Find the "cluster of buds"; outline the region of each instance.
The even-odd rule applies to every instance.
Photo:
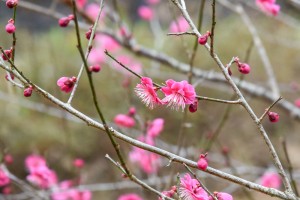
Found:
[[[60,18],[58,22],[61,27],[67,27],[70,21],[74,19],[74,15],[70,14],[72,15],[68,15],[70,16]]]

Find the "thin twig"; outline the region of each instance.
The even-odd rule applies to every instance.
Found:
[[[168,36],[178,36],[187,35],[191,35],[196,36],[196,34],[192,32],[177,32],[175,33],[167,33]]]
[[[286,141],[285,139],[282,139],[282,145],[287,162],[289,174],[291,179],[291,184],[293,187],[294,191],[297,196],[299,196],[299,192],[297,186],[297,184],[293,176],[293,168],[288,152]]]
[[[236,100],[225,100],[212,98],[208,97],[200,96],[196,96],[197,99],[202,100],[212,101],[215,102],[229,104],[242,104],[242,101],[240,99]]]
[[[215,17],[216,19],[215,9],[216,5],[215,4],[215,0],[211,0],[213,1],[211,7],[212,5],[212,19],[211,32],[210,36],[211,40],[210,53],[212,57],[214,53],[214,36],[216,21]]]

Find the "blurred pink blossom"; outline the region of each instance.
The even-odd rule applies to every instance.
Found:
[[[30,171],[29,172],[33,171],[38,168],[43,167],[47,166],[46,165],[46,161],[43,156],[33,154],[28,156],[27,156],[25,160],[25,164],[26,168]]]
[[[76,4],[79,9],[82,9],[85,5],[87,2],[87,0],[76,0]]]
[[[138,9],[138,15],[144,20],[151,21],[149,20],[153,19],[154,15],[153,10],[148,6],[140,6]]]
[[[9,184],[10,182],[10,180],[7,174],[0,168],[0,187],[2,187]]]
[[[102,48],[104,52],[105,49],[112,52],[117,50],[120,49],[120,46],[118,42],[111,37],[106,35],[97,35],[96,38],[96,42],[97,46]]]
[[[196,98],[196,93],[194,87],[186,81],[177,82],[171,79],[170,79],[166,81],[166,86],[161,88],[161,90],[165,95],[166,97],[161,101],[165,104],[167,104],[173,108],[177,110],[181,107],[183,111],[184,109],[186,104],[193,104]]]
[[[57,184],[57,178],[56,173],[52,170],[51,170],[46,166],[40,166],[38,167],[33,169],[30,173],[26,178],[29,182],[41,188],[42,189],[47,189],[56,184]]]
[[[7,154],[4,156],[4,160],[6,164],[12,164],[14,160],[12,155],[11,154]]]
[[[88,63],[91,65],[97,65],[102,63],[105,62],[106,57],[103,49],[98,47],[94,48],[93,48],[90,53],[88,59]]]
[[[179,194],[182,199],[187,200],[209,200],[208,194],[206,192],[200,185],[200,184],[196,179],[192,179],[190,175],[188,174],[187,174],[182,178],[180,178],[180,183]]]
[[[82,168],[85,164],[84,160],[80,159],[81,158],[76,158],[75,160],[74,158],[73,165],[78,168]]]
[[[180,32],[186,32],[188,31],[190,27],[188,23],[185,19],[184,17],[180,16],[180,17],[176,19],[177,20],[171,22],[169,29],[169,31],[173,33]]]
[[[134,72],[138,74],[140,74],[142,73],[142,69],[141,64],[135,61],[130,57],[126,55],[120,55],[116,57],[117,60]],[[117,63],[113,63],[114,68],[118,71],[122,73],[127,76],[132,76],[132,73],[128,71],[121,66]]]
[[[279,189],[281,185],[281,179],[279,175],[280,174],[278,174],[274,172],[267,172],[263,174],[263,175],[260,179],[260,184],[266,187],[272,188]]]
[[[157,172],[160,161],[160,159],[158,155],[153,153],[137,147],[133,147],[133,149],[129,154],[129,159],[133,162],[137,163],[139,166],[145,173],[150,174]],[[138,139],[139,141],[144,142],[148,144],[153,146],[154,144],[153,138],[149,137],[140,136]]]
[[[91,3],[87,5],[85,11],[85,12],[91,19],[96,20],[96,18],[97,18],[100,7],[99,6],[97,3]],[[106,14],[105,15],[105,11],[104,9],[101,11],[100,20],[104,20],[102,19],[104,18]]]
[[[127,115],[123,114],[119,114],[115,116],[114,121],[114,122],[117,126],[122,127],[130,128],[134,126],[135,126],[135,122],[134,118],[131,117]]]
[[[120,196],[119,196],[118,200],[143,200],[141,197],[136,194],[132,193],[128,193],[130,194],[124,194]]]
[[[135,92],[140,99],[141,99],[143,103],[151,109],[153,109],[154,106],[157,105],[161,104],[161,101],[158,97],[156,93],[155,88],[153,84],[152,79],[147,77],[142,77],[141,79],[141,83],[136,85],[135,90]]]
[[[51,196],[51,199],[54,200],[89,200],[92,198],[92,194],[89,190],[81,191],[74,189],[69,189],[73,186],[73,182],[70,180],[65,180],[59,184],[59,189],[62,190],[58,192],[54,192]],[[63,190],[67,190],[65,191],[63,191]]]
[[[280,9],[280,5],[276,4],[276,0],[256,0],[256,5],[264,12],[270,15],[276,16],[279,13]]]
[[[156,137],[160,134],[164,127],[164,119],[160,118],[158,118],[154,120],[148,124],[147,133],[147,135],[154,138]]]

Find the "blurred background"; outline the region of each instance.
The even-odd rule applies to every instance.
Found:
[[[205,101],[200,101],[197,113],[187,113],[184,121],[184,112],[162,107],[150,110],[142,104],[134,93],[134,88],[140,80],[117,69],[112,60],[104,56],[100,63],[103,70],[93,75],[99,102],[105,116],[110,125],[116,127],[112,120],[119,113],[126,114],[131,106],[135,107],[140,120],[145,123],[156,118],[164,118],[165,124],[164,129],[157,140],[157,146],[176,153],[180,131],[183,148],[182,152],[188,158],[196,161],[199,155],[206,148],[213,134],[219,129],[219,135],[209,151],[210,166],[236,175],[254,182],[259,182],[259,178],[266,171],[272,169],[272,160],[265,144],[252,120],[243,108]],[[87,163],[81,172],[82,185],[106,183],[115,183],[124,181],[119,170],[104,158],[106,153],[117,160],[115,152],[105,134],[88,126],[60,109],[34,92],[30,98],[23,97],[22,90],[14,87],[4,79],[6,72],[1,69],[0,98],[0,149],[2,153],[10,153],[14,158],[14,163],[9,166],[9,170],[23,180],[28,173],[24,165],[24,160],[27,155],[34,153],[45,156],[50,167],[56,171],[60,180],[71,179],[79,175],[72,164],[74,158],[81,158]],[[59,27],[57,18],[25,8],[20,4],[17,10],[16,28],[17,26],[16,64],[23,73],[36,84],[63,101],[67,101],[69,95],[60,91],[55,82],[62,76],[76,76],[81,65],[81,60],[76,45],[75,28],[71,26],[64,28]],[[251,20],[265,48],[277,80],[282,97],[293,104],[300,96],[300,56],[300,22],[299,1],[276,1],[281,7],[279,15],[275,17],[266,15],[257,8],[254,1],[237,1],[231,3],[240,3]],[[170,25],[180,14],[177,8],[169,1],[162,1],[155,5],[149,5],[143,0],[126,0],[117,2],[121,16],[138,44],[165,54],[183,63],[189,63],[189,54],[193,48],[196,38],[189,35],[179,36],[168,36]],[[253,44],[253,39],[240,15],[225,7],[217,1],[216,8],[215,50],[225,65],[233,56],[237,56],[243,61],[248,55],[248,62],[252,68],[250,74],[246,75],[243,79],[268,89],[267,76],[257,49]],[[294,119],[287,110],[275,106],[272,110],[280,114],[280,122],[272,123],[266,118],[263,123],[285,167],[287,163],[283,152],[282,139],[286,140],[291,161],[295,171],[295,178],[299,187],[300,183],[299,130],[299,119]],[[187,76],[152,59],[133,54],[130,50],[121,47],[111,53],[115,56],[126,56],[140,66],[143,74],[148,76],[158,83],[163,83],[170,78],[178,81],[187,80]],[[170,188],[169,176],[187,172],[183,166],[173,163],[167,167],[168,160],[161,158],[161,166],[156,174],[146,174],[135,164],[128,160],[128,164],[134,174],[143,179],[152,178],[155,182],[154,187],[161,191]],[[229,191],[237,199],[273,199],[255,191],[245,190],[221,179],[200,173],[206,186],[212,191]],[[230,99],[234,93],[225,82],[217,82],[194,78],[192,83],[197,83],[196,90],[198,95],[224,99]],[[85,73],[80,80],[79,86],[72,103],[73,107],[98,120]],[[103,190],[93,189],[93,199],[117,199],[120,194],[134,192],[146,199],[156,199],[155,195],[144,190],[132,183],[116,189],[117,185],[113,184]],[[5,7],[5,2],[0,1],[0,18],[2,26],[0,44],[5,49],[9,49],[13,38],[5,32],[5,25],[12,16],[12,10]],[[199,46],[194,63],[195,68],[203,70],[221,72],[203,47]],[[71,13],[71,9],[62,1],[22,1],[48,9],[52,6],[58,12],[66,16]],[[257,115],[261,115],[272,102],[245,92],[245,96]],[[204,8],[203,22],[201,30],[203,33],[211,29],[211,2],[207,1]],[[196,25],[201,1],[187,0],[187,8]],[[106,14],[100,21],[99,29],[118,31],[115,23]],[[143,19],[138,13],[139,6],[151,6],[155,16],[149,21]],[[138,124],[132,129],[120,128],[122,133],[136,138],[142,131]],[[121,141],[119,141],[126,160],[133,147]],[[112,2],[105,1],[104,11],[115,10]],[[84,33],[88,30],[82,30],[81,35],[85,48],[87,44]],[[233,76],[240,77],[238,70],[232,66]],[[19,189],[15,187],[12,192],[19,193]],[[83,9],[94,2],[89,1]],[[83,18],[79,18],[81,22],[88,23]]]

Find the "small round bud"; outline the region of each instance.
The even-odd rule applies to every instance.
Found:
[[[89,40],[91,36],[92,32],[92,29],[89,29],[85,34],[87,39]],[[96,34],[94,34],[93,39],[95,39]]]
[[[99,65],[94,65],[89,67],[89,71],[94,72],[99,72],[101,70],[101,66]]]
[[[202,45],[205,45],[207,42],[209,35],[210,37],[210,33],[208,30],[206,34],[204,34],[198,38],[198,43]]]
[[[14,20],[12,19],[11,18],[8,22],[8,23],[5,28],[7,33],[11,34],[15,32],[16,28],[14,24]]]
[[[197,162],[198,169],[200,169],[204,171],[207,169],[208,165],[207,158],[206,160],[206,155],[202,154],[201,154],[198,161]]]
[[[135,107],[130,107],[129,112],[128,110],[128,115],[132,117],[136,114],[136,110]]]
[[[82,159],[78,158],[73,161],[73,165],[78,168],[82,168],[83,167],[85,163]]]
[[[189,111],[192,113],[196,112],[198,108],[198,100],[195,100],[194,103],[190,104],[189,107]]]
[[[2,59],[6,61],[7,59],[8,61],[7,57],[10,59],[12,55],[12,50],[13,52],[12,48],[8,50],[4,50],[4,54],[5,52],[6,56],[2,53]]]
[[[246,74],[250,73],[251,67],[246,63],[238,63],[238,69],[242,74]]]
[[[4,160],[7,165],[12,164],[13,163],[13,159],[12,155],[8,154],[7,153],[4,157]]]
[[[33,92],[32,86],[28,86],[30,87],[24,89],[24,94],[23,92],[24,96],[25,97],[30,97],[32,94],[32,90]]]
[[[270,121],[273,123],[275,123],[279,121],[279,114],[275,112],[268,112],[268,116]]]
[[[13,8],[18,5],[18,0],[7,0],[6,2],[6,6],[9,8]]]

